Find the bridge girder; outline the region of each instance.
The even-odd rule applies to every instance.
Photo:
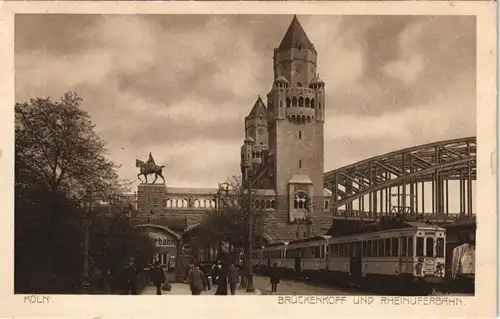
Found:
[[[388,188],[402,186],[403,192],[406,192],[406,185],[410,185],[410,194],[415,191],[414,187],[416,183],[427,182],[432,182],[434,193],[436,197],[437,205],[442,205],[443,199],[444,189],[443,185],[449,180],[459,180],[468,186],[462,188],[467,190],[468,203],[472,193],[470,183],[477,178],[476,165],[477,137],[463,138],[443,141],[407,148],[371,158],[328,172],[324,174],[324,186],[332,192],[332,202],[330,206],[333,211],[342,206],[346,205],[347,211],[353,201],[359,199],[363,201],[366,195],[370,196],[369,205],[377,207],[376,198],[374,204],[371,195]],[[461,197],[463,193],[461,184]],[[405,201],[405,193],[402,200]]]

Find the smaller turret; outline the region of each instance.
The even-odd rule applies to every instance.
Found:
[[[268,146],[268,111],[265,106],[260,96],[259,96],[254,104],[253,108],[249,114],[245,119],[245,126],[246,138],[251,137],[254,141],[256,145],[261,145]]]
[[[316,119],[319,121],[324,121],[325,119],[325,84],[321,79],[318,73],[313,79],[310,84],[310,88],[315,90],[315,102],[313,106],[315,109]]]

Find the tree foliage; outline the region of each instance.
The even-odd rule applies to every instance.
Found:
[[[128,184],[118,178],[116,171],[117,166],[106,157],[107,153],[106,144],[95,132],[89,114],[80,108],[82,99],[72,93],[66,93],[59,102],[48,98],[35,98],[26,103],[16,103],[15,108],[15,292],[20,293],[57,293],[74,291],[76,284],[81,281],[84,255],[83,248],[85,229],[83,221],[87,216],[83,206],[82,199],[86,191],[91,189],[95,200],[119,203]],[[126,255],[141,256],[137,249],[141,248],[148,254],[148,243],[132,228],[127,224],[125,216],[118,216],[111,219],[91,215],[90,255],[94,265],[108,267],[114,260],[116,264],[122,262]]]
[[[80,108],[82,99],[73,93],[66,93],[59,101],[55,101],[50,98],[41,98],[31,99],[29,103],[15,103],[15,150],[18,173],[43,182],[53,191],[63,191],[69,198],[80,199],[88,189],[92,189],[97,199],[108,200],[122,191],[123,184],[118,178],[116,171],[117,166],[105,157],[108,153],[105,142],[96,134],[89,114]]]
[[[228,189],[226,193],[225,187],[220,188],[217,200],[218,204],[216,208],[206,216],[197,228],[194,240],[196,246],[203,247],[221,242],[226,242],[236,248],[246,248],[248,241],[248,218],[249,214],[248,196],[248,192],[243,186],[240,177],[232,177],[227,180]],[[262,234],[264,213],[252,208],[254,243]],[[251,190],[251,196],[254,200],[257,194],[255,190]]]

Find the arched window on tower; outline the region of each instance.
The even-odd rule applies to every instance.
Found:
[[[299,97],[299,107],[303,107],[304,105],[304,99],[301,95],[301,97]]]
[[[299,209],[303,209],[308,210],[308,207],[309,199],[306,193],[302,191],[299,192],[294,195],[294,208]]]
[[[298,45],[298,50],[301,51],[302,47],[300,43]]]
[[[286,103],[287,107],[290,107],[291,105],[291,100],[288,96],[286,99]]]
[[[292,106],[295,107],[297,106],[297,97],[294,96],[292,99]]]
[[[327,201],[329,200],[325,201],[325,210],[328,210],[329,208],[329,201]]]

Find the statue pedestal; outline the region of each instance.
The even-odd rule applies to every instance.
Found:
[[[149,215],[152,213],[157,216],[163,213],[166,206],[166,200],[167,188],[165,184],[141,184],[138,186],[137,199],[137,212],[139,216],[144,214]]]

